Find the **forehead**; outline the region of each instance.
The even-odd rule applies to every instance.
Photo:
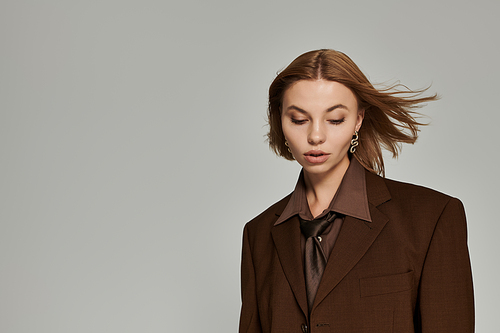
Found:
[[[348,109],[357,109],[357,99],[351,90],[344,85],[338,82],[325,80],[301,80],[296,82],[285,91],[283,98],[283,105],[286,109],[287,106],[294,105],[299,107],[316,109],[317,108],[328,108],[334,105],[339,104],[345,105]]]

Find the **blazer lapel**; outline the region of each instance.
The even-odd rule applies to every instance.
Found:
[[[372,223],[348,216],[344,220],[341,231],[330,256],[321,281],[318,290],[314,303],[313,308],[318,304],[329,294],[357,263],[363,256],[375,240],[389,219],[375,207],[391,199],[390,195],[384,181],[381,177],[371,174],[367,172],[366,177],[367,192]]]
[[[300,244],[300,231],[299,220],[297,216],[293,216],[290,220],[273,227],[272,230],[272,236],[275,244],[279,259],[286,277],[298,303],[305,315],[308,313],[304,274]]]

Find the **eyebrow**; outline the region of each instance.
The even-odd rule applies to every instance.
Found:
[[[326,112],[331,112],[335,110],[340,108],[344,109],[349,110],[345,105],[341,104],[337,104],[333,106],[327,109],[326,108]],[[295,110],[301,113],[305,114],[309,113],[307,111],[294,105],[292,105],[287,108],[287,112],[289,110]]]

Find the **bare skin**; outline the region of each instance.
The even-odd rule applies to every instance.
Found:
[[[319,79],[321,80],[302,80],[295,83],[285,92],[283,100],[282,121],[283,132],[294,157],[303,168],[305,177],[306,195],[311,213],[315,217],[319,215],[328,207],[336,192],[350,163],[348,156],[348,152],[353,134],[360,129],[364,116],[364,110],[359,110],[356,98],[350,89],[337,82]]]

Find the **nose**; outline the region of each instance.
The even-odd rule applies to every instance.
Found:
[[[321,123],[316,122],[311,124],[310,130],[308,136],[308,140],[309,144],[316,146],[317,145],[324,143],[326,139],[326,135],[324,127]]]

